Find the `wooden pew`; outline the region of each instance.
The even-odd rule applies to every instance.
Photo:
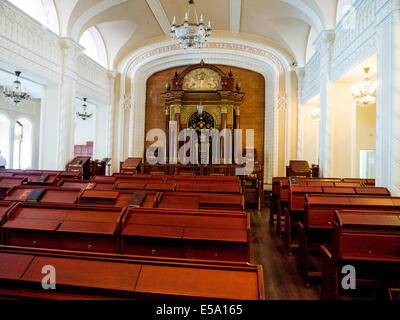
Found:
[[[91,182],[90,180],[86,180],[70,179],[62,179],[58,182],[57,186],[63,188],[69,188],[86,189]],[[92,184],[95,185],[95,183]]]
[[[114,207],[121,208],[132,206],[146,208],[155,208],[157,205],[157,201],[159,197],[159,192],[154,191],[142,190],[138,191],[106,190],[96,190],[86,189],[81,191],[78,198],[77,203],[82,205],[99,206],[97,205]],[[143,200],[138,204],[133,201],[136,194],[143,194]]]
[[[114,188],[116,190],[139,190],[160,191],[175,191],[176,187],[177,186],[173,183],[141,183],[140,181],[126,182],[124,182],[119,180],[115,183]]]
[[[237,183],[220,183],[216,182],[211,184],[200,183],[192,182],[177,183],[176,187],[176,192],[191,192],[214,193],[222,193],[241,194],[243,193],[242,188],[239,182]]]
[[[103,208],[98,206],[94,208],[65,205],[58,205],[19,203],[9,211],[6,223],[1,227],[4,237],[4,244],[15,246],[40,247],[67,250],[97,251],[102,252],[119,253],[118,238],[120,223],[124,210],[113,208]]]
[[[121,234],[121,253],[146,256],[161,256],[179,258],[211,260],[249,261],[250,227],[250,222],[248,214],[235,212],[223,212],[195,210],[138,209],[133,209],[128,210],[122,221]]]
[[[298,267],[299,272],[306,285],[309,286],[309,281],[310,277],[321,277],[320,267],[318,271],[310,271],[315,265],[312,264],[309,254],[313,252],[320,253],[320,246],[325,245],[329,247],[332,241],[333,219],[335,210],[372,210],[387,211],[400,210],[400,197],[371,196],[312,194],[306,195],[304,223],[298,222],[297,225],[299,228],[299,244]]]
[[[91,180],[87,180],[67,179],[61,179],[57,185],[57,186],[63,188],[74,188],[85,189],[106,190],[113,190],[114,188],[114,183],[102,182],[94,182]]]
[[[23,177],[10,177],[6,176],[8,177],[0,177],[0,200],[3,200],[6,196],[7,192],[12,188],[16,186],[22,185],[22,184],[26,183],[27,179]]]
[[[366,186],[375,186],[375,179],[370,179],[352,178],[345,178],[344,177],[343,182],[348,183],[360,183]]]
[[[25,185],[13,187],[9,190],[6,195],[5,200],[9,201],[22,202],[29,201],[39,203],[52,203],[69,204],[73,204],[77,203],[78,198],[80,193],[81,193],[81,189],[71,188],[50,187],[46,186],[30,186]],[[28,200],[30,196],[31,200]]]
[[[140,167],[143,160],[142,158],[131,158],[133,157],[126,159],[125,161],[120,164],[120,172],[122,173],[131,174],[135,174],[140,172]]]
[[[8,201],[0,201],[0,227],[6,220],[9,212],[15,204],[14,202]],[[0,243],[3,243],[3,235],[1,231],[0,234]]]
[[[60,173],[60,172],[38,172],[30,171],[32,172],[27,172],[16,173],[15,172],[14,177],[20,177],[25,178],[27,179],[26,183],[30,185],[36,185],[47,186],[56,185],[59,179]]]
[[[157,207],[167,209],[188,209],[219,210],[226,210],[243,211],[244,206],[243,205],[244,200],[242,195],[234,194],[219,194],[211,193],[169,192],[161,192],[157,202]]]
[[[71,160],[66,167],[66,171],[76,172],[76,173],[81,175],[84,179],[90,179],[90,157],[84,156],[78,156]]]
[[[277,188],[279,192],[279,197],[277,203],[276,213],[277,217],[277,223],[276,228],[278,236],[281,237],[282,235],[282,218],[284,215],[284,209],[288,206],[290,186],[289,179],[288,178],[284,179],[279,179],[279,187]],[[296,180],[300,185],[313,186],[334,186],[335,181],[340,183],[341,179],[335,178],[300,178]]]
[[[241,263],[176,259],[147,258],[108,254],[23,248],[1,246],[0,254],[0,296],[15,298],[30,298],[51,300],[92,299],[222,299],[249,300],[265,300],[262,266],[258,266]],[[57,290],[43,290],[42,285],[43,274],[42,269],[44,265],[53,265],[57,271]]]
[[[342,210],[335,213],[333,225],[333,243],[331,249],[322,245],[323,259],[323,265],[321,299],[326,300],[335,300],[339,299],[340,295],[345,295],[355,290],[343,290],[341,286],[341,281],[343,276],[342,271],[343,266],[350,265],[354,267],[356,272],[356,288],[364,287],[383,288],[387,290],[392,287],[400,289],[400,211],[388,211],[384,212],[374,211],[358,211]]]
[[[344,186],[326,187],[310,186],[292,185],[290,187],[288,207],[284,208],[285,224],[284,230],[285,238],[285,246],[289,255],[291,255],[292,248],[297,248],[297,245],[292,243],[292,233],[294,230],[293,226],[294,226],[296,222],[304,222],[304,212],[306,197],[307,194],[324,194],[363,195],[386,196],[390,196],[390,192],[387,188],[379,187],[354,187]]]
[[[67,171],[49,170],[32,170],[10,169],[0,169],[0,177],[4,177],[7,176],[9,177],[14,176],[33,175],[31,174],[36,175],[49,174],[53,175],[56,174],[57,176],[56,181],[60,179],[81,179],[82,177],[80,172]]]

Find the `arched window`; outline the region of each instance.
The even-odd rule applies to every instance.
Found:
[[[53,0],[7,0],[17,7],[26,13],[57,34],[59,34],[59,25],[57,12]]]
[[[0,147],[1,155],[6,159],[8,164],[10,164],[10,120],[5,116],[6,115],[0,114]]]
[[[13,168],[18,169],[26,169],[31,168],[32,164],[32,125],[30,121],[26,119],[21,119],[16,122],[14,132],[14,147]]]
[[[101,65],[106,68],[108,64],[106,51],[103,39],[98,31],[95,27],[91,27],[84,32],[81,37],[79,43],[85,48],[84,53],[95,61]]]

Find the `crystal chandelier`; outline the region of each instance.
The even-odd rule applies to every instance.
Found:
[[[6,99],[12,103],[16,104],[14,105],[22,104],[30,100],[30,95],[22,90],[21,83],[19,79],[21,72],[19,71],[15,71],[16,79],[13,83],[13,87],[5,87],[3,91],[3,95]]]
[[[170,33],[171,37],[179,41],[181,47],[184,49],[191,47],[201,48],[208,39],[211,34],[212,30],[210,21],[208,22],[208,26],[206,27],[203,22],[203,15],[201,15],[199,20],[194,4],[194,0],[189,0],[188,10],[186,11],[184,21],[181,25],[176,25],[176,17],[173,18],[173,22]],[[191,15],[191,7],[194,7],[194,13],[196,21],[190,21]]]
[[[376,95],[377,83],[369,78],[368,75],[370,68],[364,68],[365,76],[365,77],[362,82],[352,87],[352,93],[353,97],[357,104],[363,105],[367,105],[375,103],[376,99]]]
[[[83,120],[85,120],[89,118],[93,115],[93,113],[89,114],[87,112],[87,103],[86,105],[87,98],[83,98],[84,104],[82,105],[83,109],[83,113],[78,112],[75,114]]]

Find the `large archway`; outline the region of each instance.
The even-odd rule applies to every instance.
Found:
[[[290,139],[294,140],[286,123],[290,123],[293,111],[296,105],[292,104],[292,76],[288,60],[267,46],[257,46],[253,43],[233,42],[215,42],[209,43],[207,49],[182,51],[177,45],[170,42],[150,46],[139,51],[132,55],[130,61],[124,65],[121,79],[120,92],[120,106],[117,111],[118,123],[116,135],[118,139],[114,159],[118,162],[128,156],[142,157],[144,153],[146,85],[148,78],[155,73],[169,68],[199,63],[202,58],[209,64],[220,64],[233,66],[254,71],[263,75],[266,84],[265,89],[265,116],[264,149],[264,176],[265,182],[271,182],[273,176],[283,174],[286,158],[291,156],[288,154]]]

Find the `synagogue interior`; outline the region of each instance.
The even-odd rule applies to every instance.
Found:
[[[0,300],[187,300],[400,300],[400,0],[0,0]]]

